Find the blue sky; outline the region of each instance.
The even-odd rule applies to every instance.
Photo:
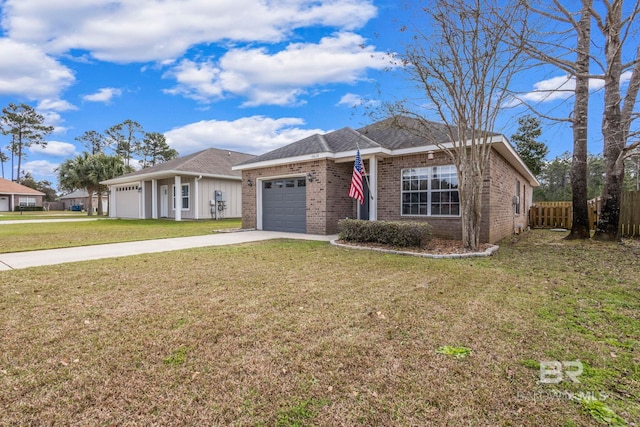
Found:
[[[0,45],[0,106],[23,102],[34,106],[55,129],[45,150],[35,147],[27,151],[22,167],[37,178],[56,182],[54,170],[62,161],[84,151],[74,138],[90,130],[102,131],[128,118],[139,122],[147,132],[164,132],[170,145],[183,155],[211,146],[259,154],[314,133],[329,131],[347,126],[357,128],[369,123],[361,103],[390,99],[405,92],[409,86],[398,70],[389,72],[385,53],[401,48],[403,34],[397,30],[408,17],[402,3],[394,0],[25,0],[1,0],[2,15]],[[545,124],[542,138],[550,147],[552,157],[571,148],[571,131],[567,124]],[[524,93],[541,87],[552,88],[565,78],[562,72],[549,69],[522,76],[518,82]],[[523,108],[506,110],[497,131],[509,136],[517,129],[516,118],[523,114]],[[572,101],[561,97],[547,97],[543,104],[564,115]],[[590,152],[602,150],[598,119],[591,134]],[[0,148],[10,143],[8,137],[0,135]],[[5,178],[10,178],[9,164],[5,164]]]

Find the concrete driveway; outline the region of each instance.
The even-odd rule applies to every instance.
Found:
[[[338,237],[334,235],[316,235],[255,230],[249,231],[227,232],[201,236],[161,239],[119,243],[34,251],[0,254],[0,271],[10,270],[82,261],[170,251],[202,247],[229,245],[282,238],[307,240],[330,241]]]

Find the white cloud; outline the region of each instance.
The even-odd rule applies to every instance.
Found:
[[[13,39],[43,47],[48,52],[60,54],[76,50],[87,50],[97,59],[115,62],[136,62],[159,61],[180,57],[189,47],[202,43],[212,43],[228,40],[246,42],[278,42],[284,40],[296,28],[319,26],[351,30],[361,27],[378,13],[371,0],[288,0],[284,1],[240,0],[78,0],[71,2],[64,0],[6,0],[3,5],[3,25],[5,32]]]
[[[30,153],[60,157],[70,157],[76,154],[76,149],[75,145],[66,142],[54,141],[48,141],[46,146],[38,145],[32,145],[29,149]]]
[[[21,43],[5,38],[0,38],[0,95],[15,95],[24,96],[30,99],[38,99],[57,98],[60,93],[75,81],[72,71],[48,56],[38,48],[28,44]]]
[[[317,129],[303,129],[304,120],[299,118],[286,118],[274,119],[262,116],[252,116],[230,121],[221,121],[213,120],[197,122],[173,129],[165,133],[169,145],[183,155],[207,148],[214,147],[249,153],[260,154],[317,133],[325,133],[325,130]]]
[[[113,97],[119,96],[123,93],[120,89],[108,87],[106,88],[102,88],[93,94],[85,95],[82,98],[83,100],[91,102],[98,102],[109,103]]]
[[[346,93],[340,100],[337,104],[338,105],[345,105],[349,107],[356,107],[361,105],[364,103],[364,99],[360,96],[352,93]]]
[[[516,106],[523,102],[535,104],[567,99],[574,95],[575,87],[575,77],[566,76],[559,76],[537,82],[533,84],[533,91],[520,95],[508,103],[508,106]],[[594,92],[604,88],[604,80],[600,79],[590,79],[589,84],[589,91]],[[631,77],[632,72],[628,71],[621,75],[621,85],[627,84]]]
[[[359,95],[351,93],[344,94],[336,105],[341,106],[339,105],[344,105],[348,107],[352,107],[352,108],[364,106],[374,106],[379,104],[379,101],[371,100],[367,100]]]
[[[72,104],[67,101],[58,99],[42,99],[38,104],[37,109],[41,110],[64,111],[77,110],[78,108]]]
[[[296,43],[288,45],[284,50],[271,54],[266,48],[236,49],[229,50],[217,63],[210,61],[198,63],[185,59],[170,71],[164,77],[174,77],[179,84],[166,92],[180,94],[200,101],[215,100],[228,94],[246,97],[245,106],[270,105],[285,105],[296,104],[307,88],[319,85],[342,83],[352,84],[365,78],[366,69],[382,69],[388,65],[383,53],[377,52],[373,46],[366,46],[363,38],[357,34],[344,32],[320,39],[319,43]]]
[[[53,163],[45,160],[34,160],[23,163],[21,167],[25,171],[30,173],[35,176],[54,177],[56,176],[55,169],[61,164],[57,163]]]

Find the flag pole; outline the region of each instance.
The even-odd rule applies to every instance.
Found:
[[[366,181],[370,200],[373,200],[373,196],[368,176],[364,163],[364,161],[362,161],[362,166],[364,173],[364,177]],[[357,139],[356,141],[356,146],[358,151],[360,151],[359,145]]]

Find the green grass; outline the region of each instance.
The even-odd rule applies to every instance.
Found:
[[[10,220],[28,220],[51,219],[81,218],[89,218],[86,212],[57,211],[33,211],[31,212],[4,212],[0,213],[0,222]]]
[[[209,234],[221,229],[240,228],[240,219],[189,221],[151,220],[124,220],[112,219],[106,220],[83,222],[67,222],[45,223],[11,224],[0,225],[0,253],[18,252],[31,250],[48,249],[109,243],[156,239],[163,238],[192,236]]]
[[[639,424],[640,416],[640,366],[638,357],[640,297],[637,264],[640,254],[640,243],[564,242],[558,234],[536,231],[516,243],[504,242],[498,254],[488,259],[433,260],[337,248],[322,242],[280,240],[225,247],[206,248],[2,272],[0,291],[0,425],[332,425],[433,425],[570,426]],[[583,361],[584,370],[579,383],[540,384],[539,361]],[[461,360],[435,353],[445,342],[474,349],[471,356]],[[601,404],[584,401],[593,395]]]
[[[170,355],[162,360],[163,362],[168,365],[175,367],[179,366],[185,363],[187,357],[187,353],[188,353],[190,349],[184,346],[180,346],[172,351]]]
[[[472,349],[462,346],[450,346],[442,346],[437,349],[436,353],[445,355],[452,356],[457,359],[462,359],[467,357],[472,354]]]

